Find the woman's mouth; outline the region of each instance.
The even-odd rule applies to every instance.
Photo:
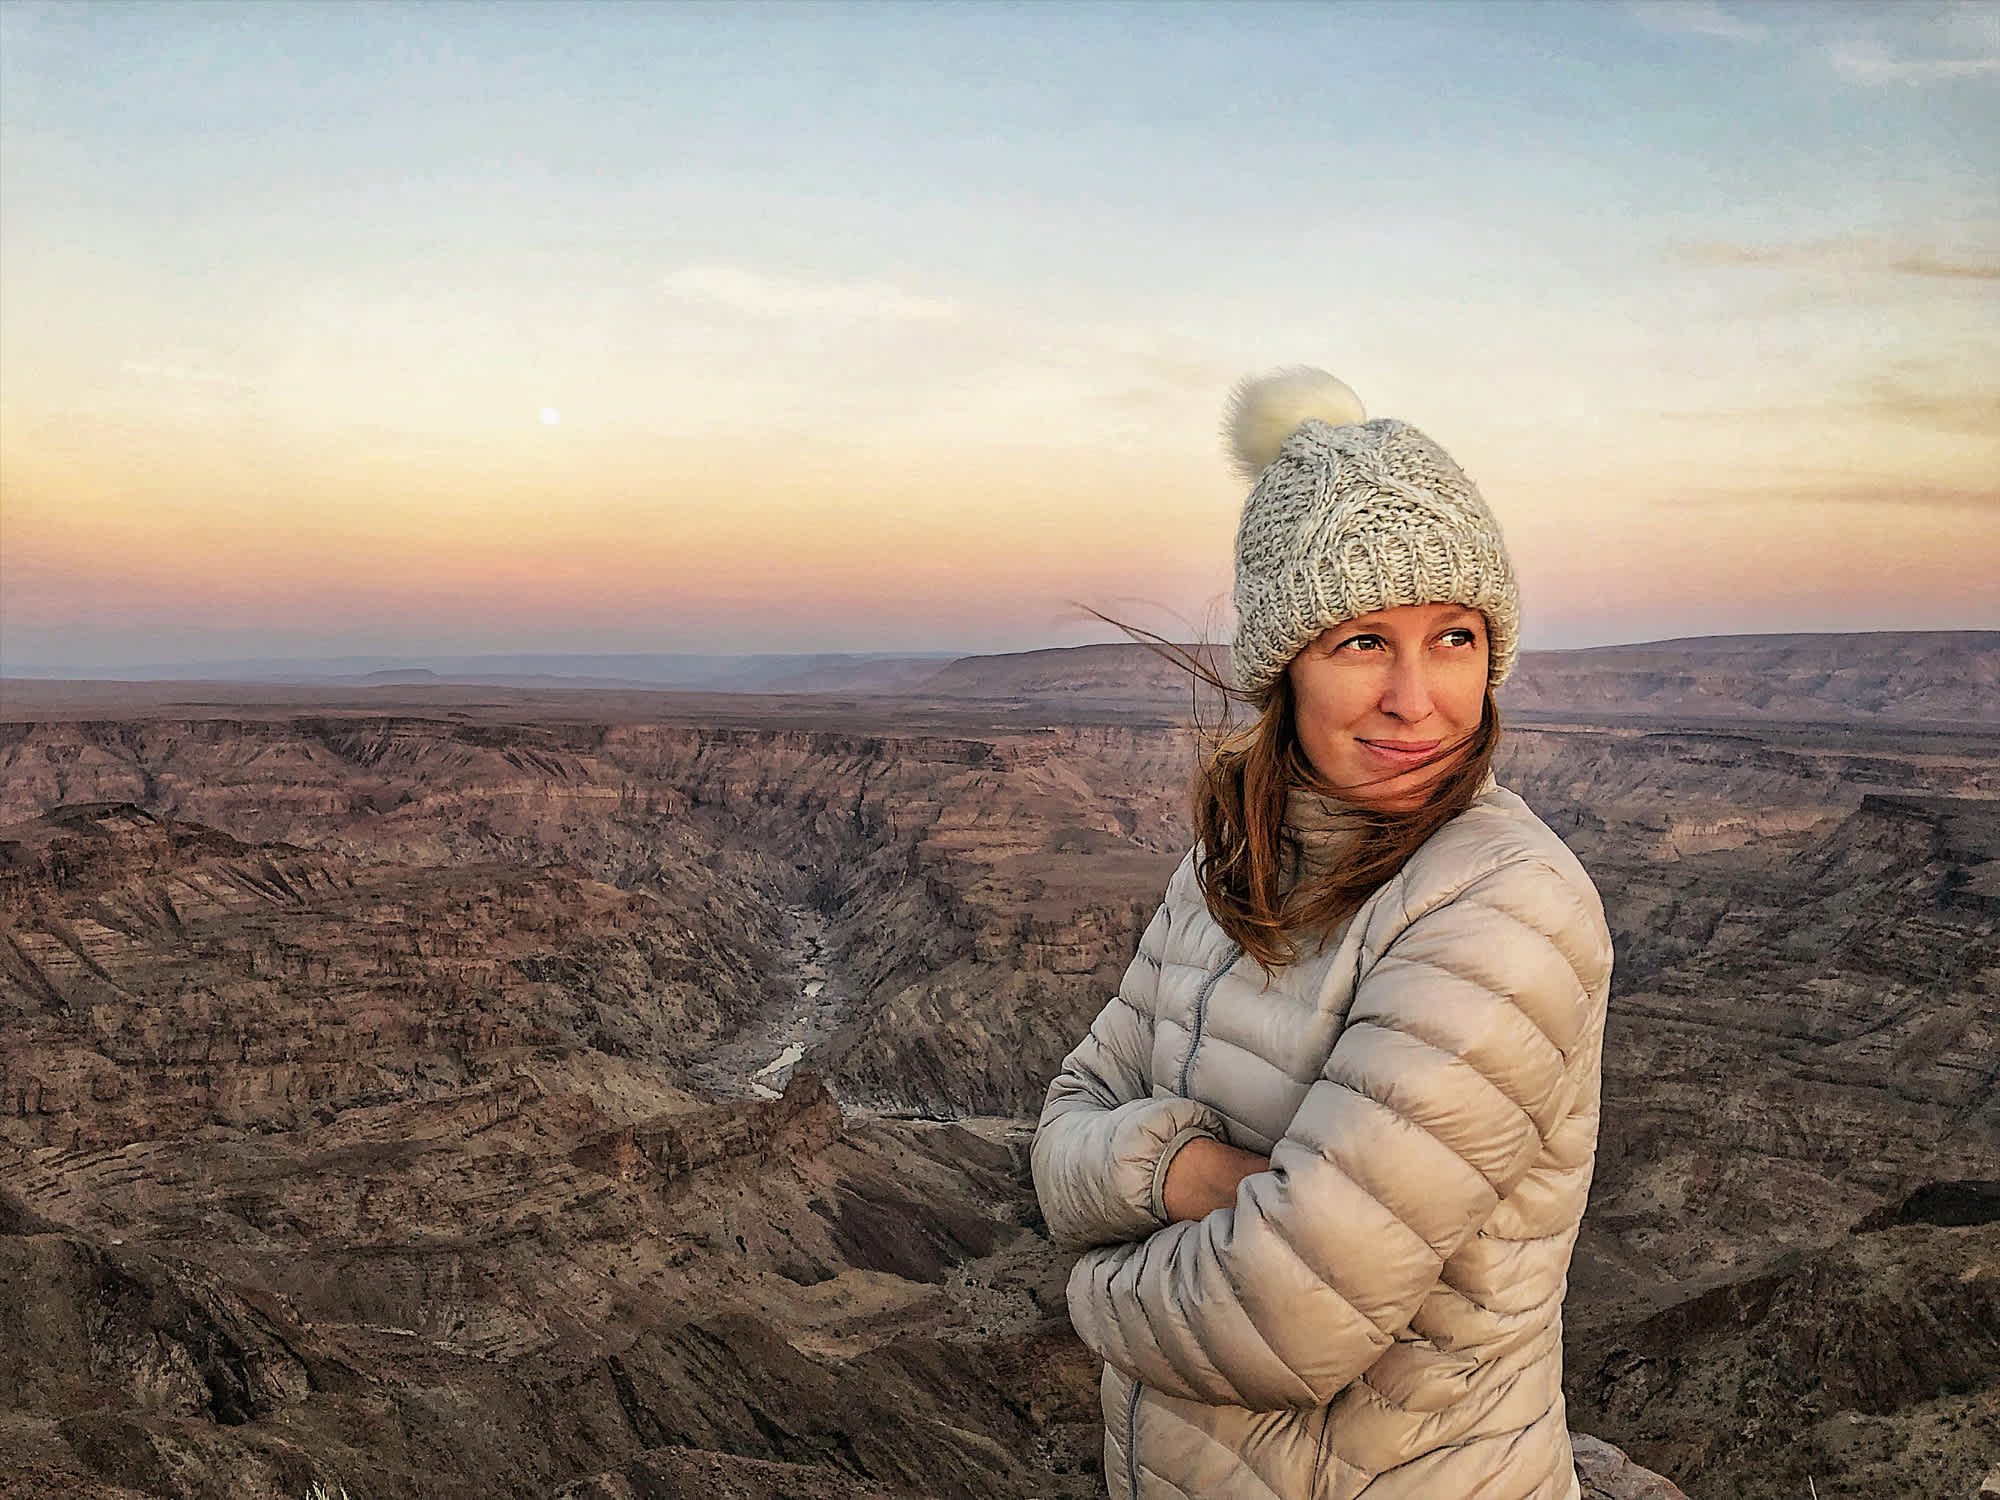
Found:
[[[1442,740],[1418,741],[1391,741],[1360,739],[1356,742],[1384,764],[1405,767],[1420,764],[1435,754],[1442,744]]]

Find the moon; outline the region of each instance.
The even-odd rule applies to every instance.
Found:
[[[544,425],[553,426],[560,422],[560,413],[558,409],[551,407],[544,407],[540,413],[540,420]]]

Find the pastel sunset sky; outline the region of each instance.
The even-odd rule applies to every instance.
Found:
[[[7,0],[0,21],[0,664],[22,669],[360,653],[1005,650],[1106,638],[1075,600],[1170,631],[1224,616],[1241,493],[1215,436],[1226,389],[1246,371],[1316,363],[1442,442],[1479,482],[1509,534],[1532,648],[1727,632],[2000,626],[2000,4],[1094,4],[65,3]]]

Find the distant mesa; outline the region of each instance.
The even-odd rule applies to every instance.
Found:
[[[1862,720],[2000,723],[2000,631],[1925,631],[1725,636],[1615,646],[1525,652],[1498,698],[1504,714],[1546,719],[1561,715],[1752,719],[1776,721]],[[907,691],[910,696],[1023,704],[1089,701],[1104,706],[1186,714],[1192,682],[1190,674],[1148,646],[1124,643],[961,658]],[[1215,646],[1188,645],[1176,648],[1196,655],[1228,680],[1227,651]]]
[[[130,712],[149,707],[242,704],[328,705],[357,689],[373,690],[360,702],[379,710],[385,691],[404,691],[412,705],[436,706],[473,691],[525,708],[532,693],[568,710],[629,714],[637,707],[627,700],[591,708],[583,693],[737,695],[739,712],[761,697],[791,713],[817,698],[816,712],[1001,714],[1009,723],[1101,722],[1219,720],[1214,694],[1178,661],[1144,644],[1118,642],[989,655],[828,653],[713,656],[665,653],[497,655],[429,658],[420,665],[383,657],[158,665],[60,675],[30,670],[0,680],[0,718],[19,721],[54,711]],[[1705,638],[1524,653],[1498,699],[1503,714],[1515,721],[1672,719],[1684,727],[1719,721],[1985,726],[2000,723],[2000,631],[1885,631]],[[1193,656],[1227,681],[1227,650],[1218,644],[1170,647]]]
[[[1101,702],[1158,707],[1186,706],[1195,681],[1190,672],[1158,650],[1130,642],[961,658],[907,690],[914,696],[977,700],[1052,699],[1087,696]],[[1171,648],[1194,657],[1228,682],[1227,649],[1189,643]]]
[[[436,673],[426,668],[412,668],[377,671],[366,674],[359,679],[361,685],[386,685],[428,683],[436,683],[444,680]]]

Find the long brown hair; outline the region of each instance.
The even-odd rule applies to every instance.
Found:
[[[1432,763],[1450,761],[1416,808],[1390,809],[1353,801],[1319,775],[1298,740],[1291,677],[1285,672],[1258,698],[1226,682],[1205,655],[1091,610],[1190,675],[1194,725],[1204,747],[1192,784],[1192,819],[1198,842],[1196,874],[1208,908],[1216,923],[1269,972],[1296,958],[1300,934],[1328,935],[1395,874],[1428,839],[1474,801],[1488,773],[1502,732],[1492,687],[1486,690],[1479,725],[1463,741],[1442,748]],[[1286,889],[1298,850],[1287,826],[1288,803],[1295,788],[1315,793],[1352,815],[1358,831],[1328,867]],[[1220,697],[1221,719],[1212,728],[1202,722],[1202,686]],[[1258,716],[1240,729],[1230,727],[1231,706],[1255,706]]]

